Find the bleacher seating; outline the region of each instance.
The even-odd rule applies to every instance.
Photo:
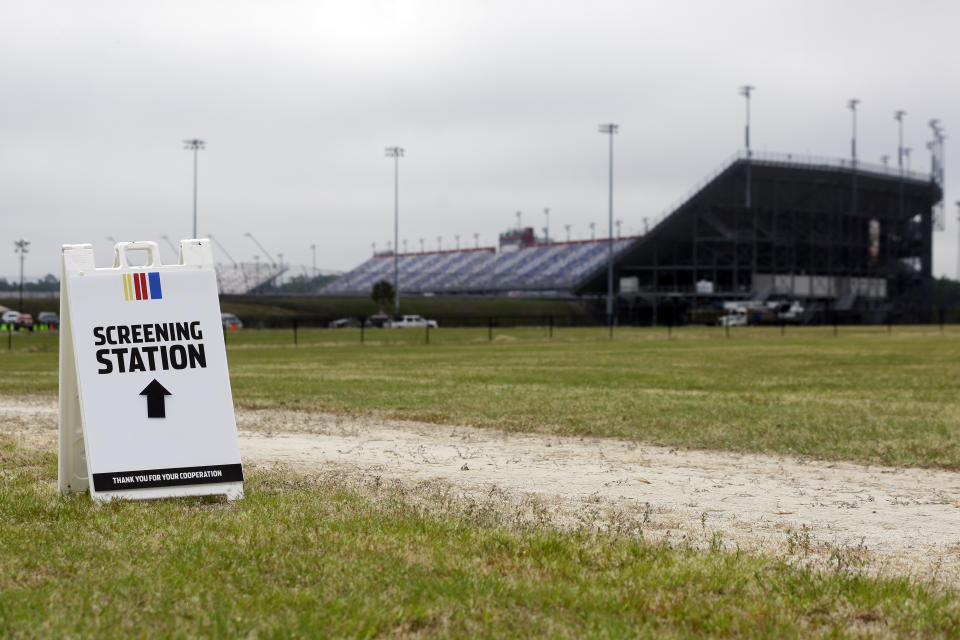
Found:
[[[517,291],[543,291],[560,292],[569,291],[584,278],[606,263],[608,247],[606,239],[593,241],[536,245],[505,253],[497,253],[492,250],[444,251],[402,255],[398,257],[398,278],[401,291],[408,293],[487,293]],[[393,281],[393,256],[389,254],[377,254],[320,291],[324,295],[369,295],[374,283],[380,280]],[[623,238],[614,241],[614,255],[620,254],[635,238]]]
[[[220,294],[244,294],[252,292],[276,279],[287,270],[287,266],[265,264],[244,263],[235,265],[216,265],[217,280]]]

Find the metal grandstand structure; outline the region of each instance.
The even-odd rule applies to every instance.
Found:
[[[808,309],[846,312],[866,321],[913,316],[919,319],[930,310],[934,214],[943,197],[942,176],[847,160],[804,155],[738,152],[678,201],[663,212],[643,235],[615,240],[614,264],[618,317],[620,321],[663,322],[665,305],[673,319],[680,310],[720,304],[723,300],[804,300]],[[605,292],[607,238],[590,241],[534,244],[499,253],[493,248],[404,254],[399,256],[400,290],[409,293],[508,295],[513,293],[570,295],[599,299]],[[389,278],[393,253],[377,254],[321,291],[324,295],[368,295],[375,281]]]
[[[847,312],[869,322],[891,317],[922,316],[930,311],[933,211],[942,196],[941,184],[934,176],[852,161],[785,154],[739,154],[734,156],[661,217],[657,224],[618,255],[615,264],[619,285],[619,313],[622,319],[664,321],[663,307],[670,306],[670,313],[727,300],[793,299],[806,301],[808,308]],[[599,270],[586,279],[574,292],[587,297],[602,295],[604,280]],[[744,197],[748,174],[750,178],[750,205]]]
[[[567,295],[589,274],[606,263],[607,239],[583,241],[533,244],[514,251],[498,252],[492,247],[486,248],[402,254],[398,256],[400,289],[403,293],[476,294],[502,294],[514,292]],[[375,255],[356,268],[321,290],[321,295],[368,295],[374,283],[383,279],[391,279],[393,253],[386,252]],[[636,238],[618,238],[614,243],[614,253],[622,251]]]
[[[221,295],[238,295],[259,292],[273,284],[287,269],[287,265],[274,265],[263,263],[238,263],[230,265],[218,264],[216,269],[219,291]]]

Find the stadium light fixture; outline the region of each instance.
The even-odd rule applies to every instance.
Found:
[[[271,266],[276,266],[276,260],[272,256],[258,240],[254,237],[252,233],[246,232],[244,235],[249,238],[258,246],[265,256],[270,262]]]
[[[408,242],[407,239],[403,239],[403,253],[406,254],[407,252],[407,246]]]
[[[459,251],[460,247],[460,234],[455,234],[456,249]]]
[[[442,236],[437,236],[437,241],[438,251],[442,251]]]
[[[518,210],[515,214],[517,219],[517,226],[518,230],[522,230],[522,212]]]
[[[856,167],[857,159],[856,145],[857,133],[857,106],[860,102],[860,99],[853,98],[848,101],[848,107],[852,113],[852,128],[851,151],[851,157],[854,168]]]
[[[198,139],[190,139],[184,141],[184,149],[193,151],[194,159],[193,200],[193,217],[192,238],[197,238],[197,205],[198,183],[198,151],[205,149],[205,141]]]
[[[621,230],[622,220],[618,219],[615,223],[617,228],[617,239],[621,239]]]
[[[312,275],[315,279],[317,275],[316,258],[316,244],[310,244],[310,248],[312,252]]]
[[[549,226],[550,208],[544,208],[544,213],[546,221],[544,229],[545,241],[549,242]]]
[[[19,254],[20,269],[19,292],[19,310],[23,310],[23,293],[24,271],[24,264],[25,256],[29,251],[30,242],[22,238],[14,242],[15,248],[15,253]]]
[[[424,239],[422,236],[420,239],[419,237],[420,251],[422,253],[426,252],[425,251],[424,246]]]
[[[371,243],[372,247],[373,255],[376,256],[376,243],[374,242]]]
[[[398,180],[399,158],[404,157],[404,148],[399,146],[386,147],[386,156],[394,159],[395,179],[394,243],[394,247],[398,247]],[[395,250],[393,254],[394,270],[394,291],[395,295],[394,304],[394,314],[399,315],[400,291],[398,273],[398,251]]]
[[[571,229],[571,225],[569,224],[565,224],[566,238],[567,242],[571,242],[571,234],[570,236]]]
[[[475,248],[479,249],[479,233],[475,232],[473,235],[475,240]]]
[[[589,224],[591,231],[591,240],[595,240],[595,229],[596,223],[594,222],[590,222]]]
[[[894,112],[894,118],[898,123],[898,168],[902,174],[903,169],[903,116],[906,115],[906,111],[902,110],[898,110]]]

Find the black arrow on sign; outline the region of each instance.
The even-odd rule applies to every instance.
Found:
[[[141,396],[147,396],[147,418],[165,418],[165,396],[173,395],[154,378],[140,393]]]

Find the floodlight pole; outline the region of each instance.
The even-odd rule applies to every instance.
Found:
[[[263,253],[270,261],[271,266],[276,266],[276,261],[269,253],[264,247],[250,232],[246,232],[244,235],[249,238],[260,248]]]
[[[613,123],[599,125],[599,132],[609,136],[609,178],[608,201],[608,267],[606,311],[609,327],[613,325],[613,137],[618,131],[618,125]]]
[[[205,149],[205,141],[198,139],[184,140],[185,149],[193,151],[194,159],[193,201],[193,230],[191,238],[197,238],[197,204],[198,182],[198,151]]]
[[[395,295],[394,306],[394,314],[399,316],[400,291],[398,274],[398,182],[399,158],[404,156],[404,148],[398,146],[386,147],[386,156],[394,159],[395,171],[395,188],[394,245],[393,257],[394,267],[394,291]]]
[[[546,221],[545,228],[545,241],[549,243],[549,226],[550,208],[544,208],[544,213]]]
[[[310,247],[312,252],[312,270],[313,276],[315,279],[317,275],[316,260],[316,245],[311,243]]]
[[[474,231],[475,247],[475,248],[479,249],[479,233],[475,232]]]
[[[30,250],[28,249],[30,242],[22,238],[14,242],[15,246],[15,253],[19,253],[20,268],[19,291],[19,309],[22,313],[23,305],[23,292],[24,270],[24,262],[26,253]]]
[[[903,171],[903,117],[907,113],[903,110],[897,110],[894,114],[894,118],[898,123],[898,167],[901,175]]]
[[[238,267],[238,264],[226,250],[220,242],[211,234],[207,234],[207,236],[224,254],[231,262],[234,267]],[[166,236],[163,237],[166,238]]]
[[[565,224],[566,236],[567,243],[568,242],[570,242],[571,238],[570,232],[571,230],[571,225],[569,224]]]
[[[747,208],[751,208],[751,168],[750,161],[752,154],[750,144],[750,96],[755,87],[750,85],[744,85],[740,87],[740,94],[745,97],[746,111],[745,139],[746,151],[746,182],[745,205]]]

